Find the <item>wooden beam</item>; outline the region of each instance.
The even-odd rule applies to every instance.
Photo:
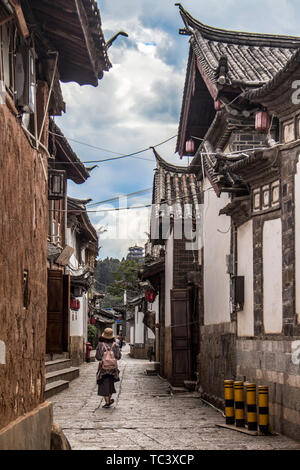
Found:
[[[14,8],[18,23],[21,32],[25,40],[26,39],[30,36],[30,34],[27,25],[19,0],[9,0],[9,2],[13,8]]]
[[[197,66],[200,73],[207,87],[209,92],[214,100],[214,102],[217,98],[219,93],[219,91],[215,84],[213,84],[206,74],[199,60],[197,60]]]
[[[98,81],[97,57],[97,53],[96,53],[94,45],[92,44],[91,43],[89,31],[89,27],[87,18],[86,13],[82,4],[82,3],[77,0],[74,0],[78,13],[79,20],[82,30],[84,37],[89,58],[96,80]]]
[[[1,26],[12,20],[14,18],[13,15],[10,16],[2,20],[0,20],[0,26]]]

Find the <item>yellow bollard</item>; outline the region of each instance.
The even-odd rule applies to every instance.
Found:
[[[233,425],[235,421],[234,406],[234,391],[233,387],[234,383],[233,380],[225,380],[224,382],[225,402],[225,406],[226,424],[229,425]]]
[[[256,394],[256,384],[247,383],[246,385],[247,407],[247,412],[248,430],[251,431],[256,431],[257,429],[257,415]]]
[[[258,391],[258,395],[259,417],[259,429],[263,434],[267,434],[269,430],[269,388],[266,386],[259,386]]]
[[[237,381],[235,382],[234,383],[234,390],[235,412],[235,421],[236,427],[244,427],[245,425],[244,412],[244,385],[242,381]]]

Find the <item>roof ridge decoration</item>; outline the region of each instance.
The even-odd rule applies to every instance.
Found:
[[[191,173],[191,168],[188,166],[181,166],[172,164],[163,159],[160,154],[159,155],[154,147],[149,147],[152,149],[156,159],[157,165],[157,169],[162,169],[166,171],[166,172],[183,174],[184,173]]]
[[[229,30],[209,26],[194,18],[179,2],[174,5],[179,6],[180,13],[187,30],[180,30],[181,34],[193,35],[194,30],[198,30],[204,38],[213,41],[244,45],[249,46],[280,47],[291,48],[300,47],[300,37],[294,36],[269,34],[263,33],[256,33],[239,31]]]

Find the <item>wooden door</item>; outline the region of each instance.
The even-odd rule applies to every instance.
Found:
[[[171,314],[172,336],[172,360],[173,364],[172,383],[175,386],[184,386],[184,380],[191,380],[191,349],[190,326],[190,297],[188,289],[175,289],[171,291]]]
[[[70,283],[69,276],[64,276],[62,272],[57,270],[48,270],[48,301],[47,324],[46,353],[55,353],[59,354],[68,351],[69,331],[69,289]]]
[[[70,275],[64,275],[63,278],[63,340],[62,338],[63,346],[63,351],[65,352],[69,351],[70,333],[70,297],[71,283],[71,279]]]

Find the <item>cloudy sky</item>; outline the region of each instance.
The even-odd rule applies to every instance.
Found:
[[[113,67],[99,83],[97,88],[87,86],[81,87],[75,83],[63,84],[64,97],[67,104],[67,113],[56,121],[70,141],[72,146],[82,161],[98,160],[129,153],[155,145],[177,134],[189,46],[188,37],[178,35],[178,29],[184,26],[174,0],[98,0],[106,41],[121,29],[129,34],[129,39],[120,37],[108,51]],[[300,36],[300,5],[298,0],[183,0],[182,4],[194,17],[211,26],[236,30],[294,35]],[[89,207],[90,217],[96,227],[105,227],[107,231],[100,238],[100,258],[126,256],[128,247],[135,244],[144,245],[148,224],[148,208],[116,212],[110,210],[115,207],[142,206],[151,204],[151,190],[137,196],[114,202]],[[92,198],[94,203],[152,187],[155,163],[151,150],[136,157],[102,163],[92,172],[89,180],[83,185],[69,184],[69,195],[78,198]],[[166,160],[179,163],[178,156],[174,154],[176,138],[157,149]],[[84,145],[78,144],[75,140],[107,150],[96,150]],[[179,164],[189,163],[185,160]]]

